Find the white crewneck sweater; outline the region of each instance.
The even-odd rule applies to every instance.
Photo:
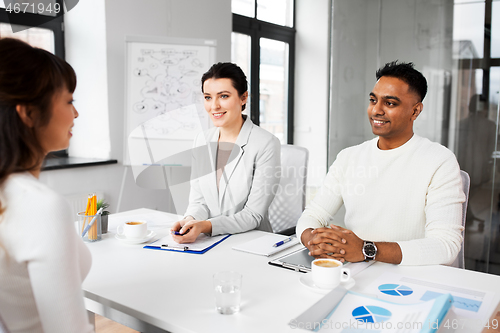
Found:
[[[93,332],[85,309],[81,285],[83,280],[90,270],[91,260],[90,252],[75,231],[74,218],[71,214],[69,205],[66,200],[39,181],[28,172],[10,175],[0,188],[2,208],[6,208],[4,214],[0,215],[0,314],[11,332],[48,332],[52,333],[85,332]]]
[[[323,227],[333,223],[333,217],[343,203],[346,209],[345,226],[363,240],[397,242],[402,250],[401,265],[451,264],[460,250],[462,241],[462,204],[465,200],[461,182],[460,169],[454,154],[446,148],[425,138],[415,135],[401,147],[389,150],[381,150],[377,147],[378,137],[359,145],[342,150],[330,168],[320,191],[304,211],[297,224],[297,234],[299,239],[305,229]]]

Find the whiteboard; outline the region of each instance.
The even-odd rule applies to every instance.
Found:
[[[124,132],[125,141],[124,165],[143,166],[155,164],[188,165],[191,159],[181,152],[188,152],[196,135],[210,126],[209,118],[204,109],[201,88],[201,76],[208,70],[215,60],[216,48],[216,40],[158,37],[126,36],[126,108]]]

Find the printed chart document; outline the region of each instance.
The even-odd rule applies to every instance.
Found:
[[[450,327],[450,331],[461,332],[480,332],[484,324],[489,318],[491,311],[490,305],[494,297],[495,292],[490,290],[489,291],[481,290],[480,285],[472,286],[468,288],[454,286],[452,281],[447,285],[412,277],[393,274],[383,274],[364,288],[362,292],[377,296],[377,298],[402,304],[411,304],[428,301],[445,294],[451,294],[453,298],[452,306],[450,311],[453,318],[448,321]]]
[[[371,330],[376,330],[379,332],[397,332],[414,333],[435,332],[450,308],[452,299],[451,295],[447,294],[426,302],[415,304],[398,304],[381,300],[350,292],[349,291],[336,308],[328,315],[318,332],[340,332],[347,327],[355,326],[356,330],[350,332],[365,332]],[[338,323],[345,323],[343,326]],[[348,323],[345,319],[349,318]]]
[[[191,253],[200,254],[204,253],[218,244],[230,236],[231,235],[223,235],[215,236],[211,237],[204,234],[199,235],[195,242],[186,244],[180,244],[174,241],[170,233],[168,235],[144,247],[146,249],[150,249],[172,251]]]
[[[345,333],[343,332],[356,333],[374,332],[381,333],[389,332],[400,333],[431,333],[436,331],[451,306],[452,297],[449,293],[428,301],[415,304],[399,304],[382,300],[357,293],[336,288],[303,314],[293,320],[289,324],[291,328],[301,328],[316,332]],[[317,313],[325,313],[325,307],[330,312],[322,319],[310,315]]]
[[[363,292],[378,296],[378,298],[399,303],[414,303],[428,300],[449,292],[453,297],[453,308],[456,313],[463,317],[484,318],[489,316],[491,310],[489,306],[493,298],[494,291],[484,291],[477,289],[458,287],[454,286],[451,283],[446,285],[406,276],[391,274],[383,274],[363,289]]]
[[[299,243],[299,241],[296,237],[292,237],[275,234],[269,234],[247,242],[234,246],[232,249],[259,255],[269,256],[291,247]],[[273,245],[281,241],[287,240],[287,239],[291,238],[291,240],[279,246],[275,247]]]

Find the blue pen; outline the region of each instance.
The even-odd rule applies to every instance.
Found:
[[[273,247],[278,247],[292,240],[292,237],[288,237],[290,238],[285,239],[274,244]]]
[[[191,229],[189,229],[184,233],[182,234],[178,231],[171,231],[171,233],[175,235],[179,235],[181,236],[186,235],[189,231]]]
[[[102,213],[103,207],[101,207],[97,212],[94,217],[88,225],[84,230],[82,233],[82,237],[84,237],[97,218],[97,216],[101,214]]]

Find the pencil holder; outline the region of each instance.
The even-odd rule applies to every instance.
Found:
[[[78,231],[80,236],[84,241],[89,242],[93,242],[101,240],[102,236],[101,219],[101,214],[95,215],[85,215],[85,212],[81,212],[77,214],[78,218]]]

